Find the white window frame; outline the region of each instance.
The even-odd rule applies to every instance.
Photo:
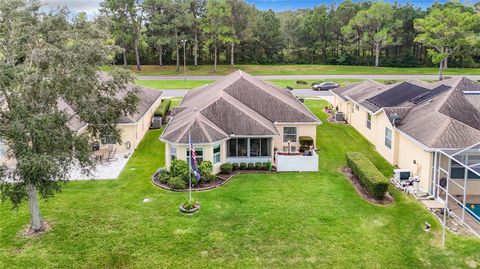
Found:
[[[369,129],[371,129],[371,114],[367,112],[367,114],[366,127]]]
[[[175,145],[171,144],[170,147],[170,157],[172,161],[177,159],[177,149]]]
[[[194,147],[194,149],[196,152],[200,151],[202,152],[201,156],[200,154],[196,154],[196,157],[197,165],[204,161],[204,148],[200,147]],[[187,159],[187,163],[190,165],[190,149],[188,146],[186,150]]]
[[[359,111],[359,105],[355,104],[355,110],[358,111]]]
[[[297,142],[298,136],[297,127],[287,126],[285,127],[283,127],[283,142],[286,143],[289,141],[295,143]],[[294,133],[288,133],[287,135],[286,130],[288,128],[292,128],[294,131]],[[289,137],[293,137],[293,136],[295,137],[294,140],[290,139],[287,138]]]
[[[387,148],[391,149],[392,147],[392,142],[393,134],[392,130],[387,127],[385,127],[385,139],[384,143]]]
[[[218,145],[214,145],[213,150],[213,164],[216,164],[221,162],[221,144],[216,144]],[[215,151],[218,147],[218,152],[216,153]]]

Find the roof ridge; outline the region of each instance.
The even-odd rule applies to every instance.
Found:
[[[445,106],[445,103],[448,99],[455,91],[457,88],[459,84],[462,80],[462,77],[458,77],[453,79],[457,79],[459,80],[455,82],[454,85],[451,86],[451,90],[450,91],[446,91],[447,93],[443,99],[442,98],[441,104],[437,107],[434,109],[443,115],[444,115],[450,118],[451,117],[439,111]]]
[[[230,134],[228,134],[222,129],[214,123],[212,122],[206,117],[202,114],[200,112],[200,116],[202,119],[202,123],[206,125],[207,125],[218,132],[228,136]]]
[[[196,114],[197,112],[196,118],[198,119],[198,123],[200,127],[203,131],[209,142],[212,142],[212,138],[211,137],[205,128],[203,124],[202,120],[200,120],[200,116],[198,115],[201,115],[197,110]]]

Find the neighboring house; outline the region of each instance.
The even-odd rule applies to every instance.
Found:
[[[460,149],[468,147],[480,142],[480,83],[461,77],[431,83],[414,80],[388,85],[384,85],[374,81],[366,81],[331,90],[334,95],[333,106],[344,114],[347,121],[376,147],[376,149],[386,160],[402,169],[407,169],[420,178],[420,189],[431,194],[434,193],[433,171],[434,157],[434,151],[441,149]],[[446,158],[442,164],[445,169],[449,169],[452,179],[463,179],[466,172],[464,168],[453,161],[449,164]],[[480,177],[474,173],[468,171],[468,195],[480,195]],[[453,193],[462,194],[456,187],[452,184],[449,191]],[[478,155],[470,158],[480,158],[480,151]]]
[[[122,153],[132,151],[137,148],[145,134],[149,130],[154,113],[160,104],[162,99],[161,98],[162,92],[157,90],[147,88],[139,86],[134,86],[138,89],[137,96],[139,100],[136,108],[136,112],[131,115],[120,118],[117,122],[117,127],[121,134],[122,142],[121,144],[116,141],[114,137],[101,137],[99,142],[101,147],[108,145],[116,145],[117,152]],[[87,127],[87,124],[79,120],[74,118],[70,124],[71,129],[81,132]],[[60,108],[69,111],[74,112],[74,109],[66,103],[61,101],[59,104]],[[133,87],[133,85],[129,85],[128,87]]]
[[[117,127],[120,131],[122,139],[122,143],[120,145],[114,138],[108,137],[102,137],[99,142],[101,147],[107,147],[107,145],[115,145],[116,153],[123,154],[133,151],[138,146],[145,134],[150,128],[152,118],[154,113],[161,101],[162,92],[160,91],[136,86],[138,90],[137,95],[139,99],[136,112],[132,115],[120,118],[117,122]],[[80,132],[84,131],[87,126],[85,122],[81,121],[78,117],[74,117],[70,122],[70,128],[75,131]],[[0,164],[7,164],[9,167],[15,165],[15,161],[11,159],[7,159],[5,155],[6,150],[4,144],[0,142]],[[61,99],[58,103],[59,108],[66,111],[68,113],[74,115],[75,109],[71,106],[62,100]],[[134,85],[132,84],[127,87],[134,87]]]
[[[299,136],[306,136],[316,140],[316,126],[322,122],[310,111],[292,94],[286,90],[278,88],[241,71],[237,71],[210,85],[189,91],[179,106],[172,111],[173,116],[161,136],[161,140],[166,143],[166,166],[169,167],[173,159],[188,160],[189,152],[188,142],[190,135],[195,148],[197,161],[207,160],[213,162],[215,174],[220,171],[220,164],[228,162],[235,163],[276,162],[280,159],[289,157],[296,158],[306,157],[306,162],[289,162],[292,166],[284,165],[278,170],[283,171],[318,171],[318,156],[313,152],[312,156],[276,156],[281,152],[298,152],[300,147]]]

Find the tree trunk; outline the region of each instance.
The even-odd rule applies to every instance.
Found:
[[[443,65],[443,69],[448,69],[448,55],[444,60]]]
[[[44,224],[38,203],[37,192],[35,186],[31,184],[29,184],[28,186],[27,184],[27,189],[29,202],[30,218],[30,231],[33,232],[40,232],[44,230]]]
[[[122,53],[123,53],[123,63],[126,68],[127,64],[127,47],[128,46],[124,45],[124,49]]]
[[[178,74],[179,70],[180,62],[179,47],[177,42],[176,47],[176,71]]]
[[[439,79],[440,81],[443,80],[443,61],[444,63],[443,59],[441,62],[440,60],[439,67]]]
[[[198,40],[197,33],[195,30],[194,43],[194,66],[196,67],[198,64]]]
[[[234,59],[235,45],[233,41],[231,44],[231,54],[230,65],[233,66],[234,64]]]
[[[139,52],[139,48],[138,43],[139,43],[138,39],[136,40],[135,41],[135,51],[136,61],[136,65],[137,71],[141,71],[140,59]]]
[[[161,44],[159,47],[159,66],[163,66],[163,47]]]
[[[217,68],[217,45],[214,45],[214,72],[216,72]]]
[[[380,50],[380,46],[381,45],[377,44],[375,46],[375,67],[378,67],[379,65],[379,60]]]

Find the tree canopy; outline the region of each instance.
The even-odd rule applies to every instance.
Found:
[[[15,167],[2,166],[0,170],[0,195],[3,201],[10,200],[16,208],[24,201],[28,199],[31,218],[30,229],[35,232],[44,229],[44,223],[40,213],[37,195],[46,199],[60,191],[72,166],[77,164],[86,174],[96,166],[91,158],[91,141],[106,134],[121,139],[115,123],[117,118],[135,112],[137,100],[135,88],[125,86],[133,80],[130,74],[121,70],[115,70],[107,76],[99,71],[99,67],[111,64],[116,53],[120,52],[120,48],[109,42],[109,36],[103,29],[108,28],[100,22],[88,22],[85,14],[80,14],[71,21],[67,10],[62,9],[46,14],[42,13],[38,4],[19,0],[0,1],[0,132],[0,140],[7,146],[7,156],[16,161]],[[83,122],[88,124],[84,131],[79,131],[72,127],[74,122]],[[75,111],[68,110],[64,104],[75,107]]]

